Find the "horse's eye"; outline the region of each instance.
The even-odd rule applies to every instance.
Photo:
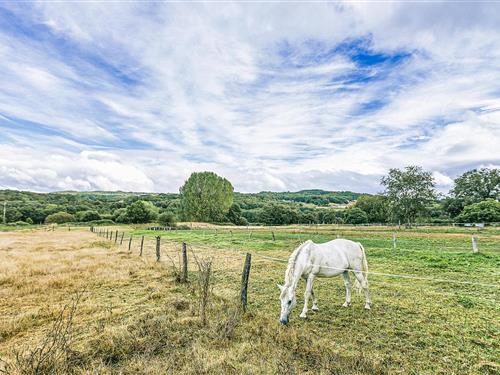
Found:
[[[289,306],[292,302],[290,299],[288,302],[288,304]]]

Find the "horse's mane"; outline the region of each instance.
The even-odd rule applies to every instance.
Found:
[[[304,247],[312,242],[311,240],[307,240],[296,248],[289,257],[288,264],[285,274],[285,286],[289,286],[292,282],[295,269],[296,262],[299,254]]]

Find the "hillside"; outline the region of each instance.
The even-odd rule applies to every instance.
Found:
[[[45,217],[56,212],[64,211],[74,215],[79,212],[90,211],[97,211],[103,219],[116,220],[118,210],[123,209],[138,199],[151,202],[162,211],[168,210],[180,215],[180,195],[175,193],[156,193],[124,192],[120,191],[112,192],[101,191],[85,192],[65,191],[61,192],[39,193],[25,191],[5,190],[0,190],[0,202],[7,202],[6,218],[8,222],[25,221],[37,223],[43,222]],[[315,212],[333,205],[344,205],[357,199],[361,194],[347,191],[334,192],[314,189],[295,192],[279,192],[235,193],[234,200],[242,209],[242,214],[251,222],[257,222],[259,213],[264,207],[274,204],[278,204],[292,209],[298,213],[297,221],[311,222],[311,212]]]

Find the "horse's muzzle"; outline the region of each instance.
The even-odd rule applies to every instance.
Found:
[[[288,318],[286,319],[280,319],[280,323],[283,325],[287,325],[288,323]]]

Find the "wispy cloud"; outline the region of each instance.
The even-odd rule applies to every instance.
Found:
[[[212,170],[229,178],[238,191],[280,190],[308,188],[347,189],[372,192],[379,191],[378,179],[389,168],[418,163],[433,172],[441,189],[447,190],[454,176],[470,167],[499,165],[500,123],[500,49],[499,10],[489,4],[368,4],[364,3],[268,4],[230,3],[217,4],[143,3],[38,3],[17,5],[11,2],[0,7],[0,187],[42,190],[82,189],[175,191],[193,170]]]

